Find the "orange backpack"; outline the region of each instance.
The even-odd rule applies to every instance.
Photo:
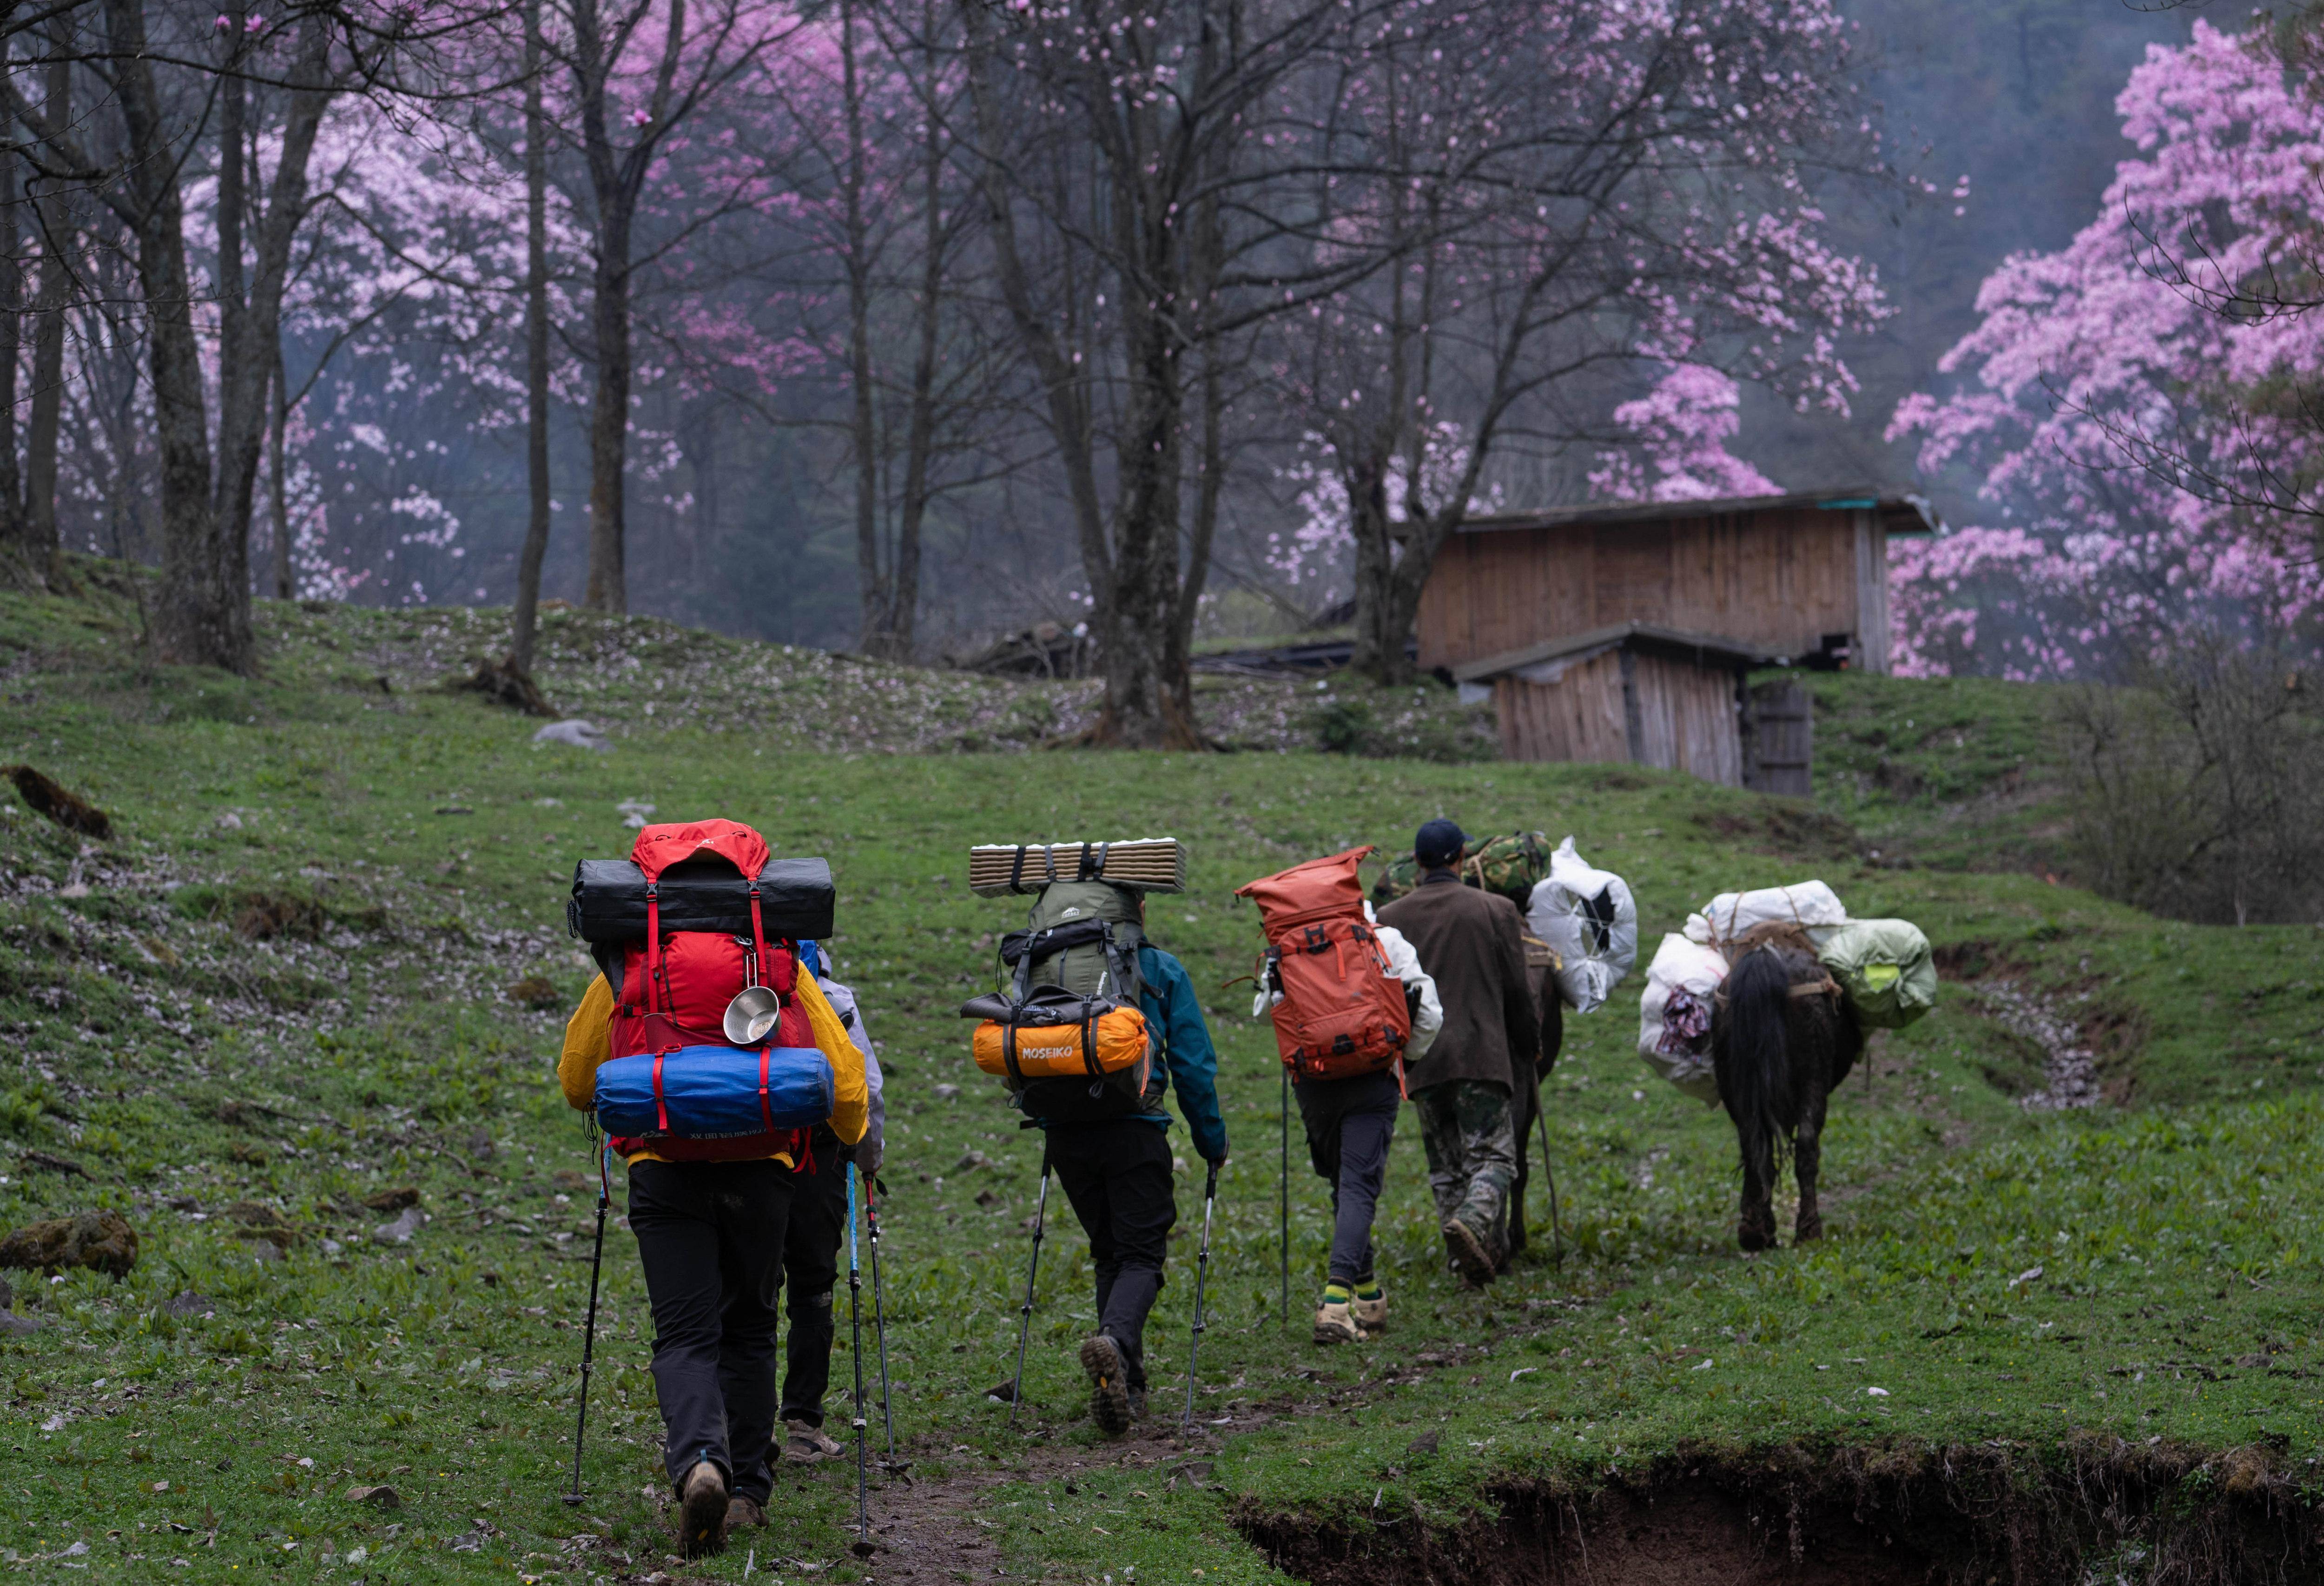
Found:
[[[1372,926],[1365,919],[1358,865],[1374,850],[1369,845],[1304,863],[1243,886],[1236,893],[1258,903],[1268,942],[1261,970],[1263,986],[1282,993],[1272,1012],[1281,1059],[1297,1078],[1342,1079],[1380,1071],[1399,1061],[1410,1036],[1410,1013],[1403,985],[1390,969]]]

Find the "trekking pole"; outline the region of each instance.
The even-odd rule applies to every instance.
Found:
[[[593,1369],[594,1327],[597,1308],[604,1225],[610,1194],[610,1144],[602,1148],[600,1157],[600,1194],[596,1205],[590,1290],[585,1328],[585,1343],[580,1369],[579,1404],[576,1419],[570,1491],[562,1497],[568,1507],[578,1507],[584,1499],[580,1489],[580,1472],[588,1392]]]
[[[848,1224],[848,1273],[851,1305],[852,1349],[854,1369],[854,1412],[853,1423],[857,1446],[859,1514],[859,1537],[853,1550],[863,1555],[872,1552],[868,1517],[867,1422],[864,1411],[864,1376],[861,1351],[860,1275],[856,1225],[857,1175],[852,1159],[845,1166]]]
[[[895,1451],[889,1369],[885,1344],[884,1298],[880,1256],[881,1238],[875,1195],[877,1178],[867,1176],[864,1181],[864,1215],[869,1235],[869,1244],[874,1290],[874,1315],[886,1449],[886,1465],[893,1468]]]
[[[1198,1257],[1198,1277],[1191,1338],[1187,1382],[1187,1405],[1181,1436],[1191,1437],[1196,1390],[1196,1369],[1200,1339],[1204,1329],[1204,1314],[1207,1269],[1219,1166],[1209,1163],[1206,1177],[1204,1231]]]
[[[1286,1065],[1283,1073],[1280,1120],[1281,1136],[1279,1168],[1280,1293],[1278,1326],[1288,1326],[1288,1114],[1291,1105],[1290,1071]]]
[[[1019,1347],[1015,1375],[1012,1385],[1008,1425],[1013,1429],[1022,1395],[1022,1382],[1034,1303],[1035,1284],[1044,1231],[1047,1191],[1049,1179],[1050,1163],[1047,1144],[1045,1139],[1040,1183],[1027,1285],[1021,1311]]]
[[[1549,1197],[1554,1232],[1555,1256],[1554,1264],[1562,1266],[1563,1253],[1563,1240],[1559,1198],[1550,1158],[1550,1146],[1546,1128],[1545,1112],[1537,1108],[1536,1120],[1543,1157],[1545,1181]]]

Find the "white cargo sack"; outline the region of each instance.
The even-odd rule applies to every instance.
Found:
[[[1579,1013],[1589,1013],[1602,1004],[1635,965],[1637,945],[1637,911],[1630,890],[1619,876],[1591,867],[1577,854],[1574,838],[1568,835],[1552,855],[1549,875],[1531,891],[1527,913],[1528,929],[1557,953],[1561,966],[1555,973],[1563,1000]]]
[[[1667,934],[1648,969],[1640,1010],[1639,1056],[1652,1071],[1686,1094],[1711,1105],[1718,1102],[1717,1087],[1711,1054],[1710,1024],[1714,998],[1729,970],[1727,960],[1717,951],[1676,934]]]
[[[1792,885],[1720,894],[1702,911],[1689,916],[1683,929],[1687,939],[1706,946],[1733,941],[1757,926],[1773,921],[1794,923],[1811,929],[1844,925],[1849,918],[1839,898],[1821,881],[1811,881]]]

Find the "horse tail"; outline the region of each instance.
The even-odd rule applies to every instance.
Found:
[[[1798,1112],[1789,1051],[1790,969],[1783,954],[1770,947],[1746,953],[1725,982],[1727,1025],[1719,1079],[1721,1097],[1737,1126],[1746,1162],[1770,1165],[1786,1155]]]

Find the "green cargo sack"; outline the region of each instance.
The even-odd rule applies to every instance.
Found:
[[[1464,883],[1509,898],[1522,912],[1529,907],[1534,888],[1549,874],[1551,850],[1542,832],[1472,837],[1464,847],[1459,871]],[[1417,866],[1409,852],[1393,860],[1373,889],[1371,898],[1376,908],[1408,894],[1417,883]]]
[[[1840,986],[1862,1025],[1876,1028],[1901,1028],[1917,1020],[1935,1004],[1938,983],[1931,946],[1924,934],[1911,922],[1899,919],[1859,919],[1814,933],[1823,938],[1818,954],[1821,963]]]

